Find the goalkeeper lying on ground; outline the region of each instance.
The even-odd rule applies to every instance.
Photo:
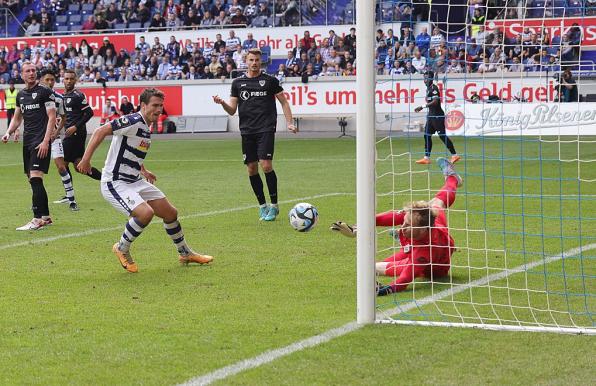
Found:
[[[445,184],[431,201],[415,201],[408,204],[400,211],[390,211],[376,215],[376,226],[399,226],[400,230],[396,233],[402,246],[398,252],[381,262],[376,262],[376,269],[377,275],[391,276],[396,279],[389,285],[378,285],[377,294],[384,295],[405,290],[410,283],[417,277],[432,279],[446,276],[449,272],[451,255],[455,250],[454,241],[449,232],[444,209],[450,207],[455,200],[457,188],[462,185],[462,179],[455,171],[452,164],[446,158],[438,158],[437,162],[445,177]],[[339,221],[331,225],[332,230],[337,231],[349,237],[356,237],[356,228]]]

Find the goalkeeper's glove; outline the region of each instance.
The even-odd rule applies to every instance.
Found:
[[[385,296],[393,293],[394,292],[391,286],[392,285],[382,285],[381,283],[377,282],[376,287],[377,292],[377,296]]]
[[[330,228],[333,231],[339,232],[346,237],[355,238],[357,233],[356,226],[351,226],[346,223],[341,221],[338,221],[333,223],[332,224]]]

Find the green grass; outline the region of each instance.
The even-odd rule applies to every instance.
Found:
[[[109,248],[119,238],[125,219],[102,199],[97,182],[76,174],[73,179],[81,212],[71,213],[66,206],[50,205],[55,225],[36,233],[17,233],[13,229],[30,219],[30,190],[22,173],[20,145],[0,146],[0,166],[0,184],[4,190],[0,219],[0,384],[173,384],[348,323],[355,318],[355,242],[328,232],[327,224],[338,219],[355,220],[355,145],[352,140],[278,140],[275,167],[280,180],[280,200],[310,200],[320,211],[320,224],[307,235],[292,231],[284,216],[292,205],[284,203],[280,220],[273,223],[258,222],[254,201],[237,141],[154,141],[146,165],[158,175],[158,185],[179,210],[188,241],[194,248],[216,256],[213,266],[179,267],[175,250],[159,223],[152,224],[135,243],[132,251],[141,271],[134,276],[121,269]],[[412,383],[587,384],[595,378],[590,362],[594,355],[593,338],[544,334],[510,333],[420,327],[372,326],[225,380],[221,384],[343,384]],[[578,144],[543,143],[468,139],[465,143],[466,160],[458,166],[467,179],[450,218],[459,250],[454,256],[453,283],[462,283],[594,241],[596,184],[593,163],[538,161],[532,158],[572,158],[578,154]],[[570,311],[575,322],[592,327],[595,252],[576,258],[551,264],[524,275],[510,275],[510,287],[543,289],[546,276],[551,309]],[[493,285],[457,295],[456,302],[441,302],[412,311],[409,317],[451,321],[453,315],[495,317],[491,307],[465,305],[470,300],[479,305],[491,296],[493,303],[508,305],[495,313],[502,318],[512,317],[509,302],[519,306],[516,316],[530,321],[529,306],[535,307],[540,321],[548,323],[554,316],[539,313],[546,301],[544,294],[507,293]],[[378,197],[380,211],[429,194],[427,188],[438,189],[442,179],[433,166],[427,170],[413,165],[415,179],[379,177],[379,193],[400,190],[415,193]],[[446,288],[450,283],[415,283],[414,289],[379,301],[380,309],[392,308]],[[378,172],[407,173],[410,165],[398,156],[395,163],[379,161]],[[52,169],[45,182],[51,201],[63,194],[57,173]],[[393,155],[419,148],[421,140],[392,140]],[[596,151],[593,146],[580,146],[581,159],[596,159]],[[527,177],[578,177],[586,182],[531,179]],[[390,153],[388,140],[378,145],[378,157],[383,159]],[[93,159],[101,167],[108,147],[104,143]],[[380,233],[379,248],[392,248],[391,238]],[[559,200],[560,194],[581,195],[586,199]],[[555,314],[559,323],[570,323],[568,313]],[[503,153],[508,160],[480,160],[482,155],[499,158]],[[532,218],[532,214],[552,213],[554,218]],[[589,297],[559,295],[584,293],[584,287]],[[378,253],[379,260],[391,252]],[[463,138],[455,143],[463,149]],[[466,269],[468,265],[487,269]]]

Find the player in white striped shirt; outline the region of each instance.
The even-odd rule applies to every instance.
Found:
[[[151,135],[150,126],[156,122],[163,110],[164,94],[159,90],[150,88],[144,90],[140,97],[141,108],[140,112],[127,115],[116,119],[98,128],[93,135],[78,168],[82,173],[88,173],[91,168],[90,162],[94,152],[106,136],[113,135],[110,147],[102,173],[101,188],[102,195],[113,207],[130,217],[119,242],[113,245],[113,251],[120,261],[123,268],[132,273],[137,272],[138,268],[129,251],[131,244],[151,221],[155,215],[163,219],[165,230],[173,241],[179,254],[179,260],[181,264],[196,263],[203,264],[211,262],[214,257],[195,253],[186,243],[182,228],[177,218],[177,209],[169,202],[164,194],[153,184],[156,180],[156,176],[145,168],[143,162],[151,143]]]

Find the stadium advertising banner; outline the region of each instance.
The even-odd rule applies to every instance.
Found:
[[[528,19],[524,19],[498,20],[486,22],[486,29],[491,31],[498,27],[502,30],[506,37],[513,38],[522,32],[527,26],[534,34],[546,30],[551,39],[556,36],[559,37],[563,34],[567,33],[575,24],[581,29],[583,38],[582,43],[583,46],[596,46],[596,17],[566,17],[564,18]]]
[[[450,110],[447,114],[446,122],[449,135],[481,136],[490,136],[539,135],[596,135],[596,103],[497,103],[495,104],[467,104]]]
[[[462,104],[476,94],[484,100],[493,94],[502,99],[510,101],[518,97],[530,102],[542,102],[553,101],[556,96],[555,84],[552,78],[536,78],[502,78],[454,79],[444,84],[439,82],[443,106]],[[355,114],[357,101],[355,80],[324,80],[320,78],[306,84],[299,82],[287,82],[282,84],[294,113],[298,115],[324,115]],[[377,112],[381,113],[402,115],[412,113],[414,108],[424,104],[426,86],[422,80],[405,80],[381,81],[377,84],[376,95]],[[202,85],[190,85],[183,88],[183,115],[207,116],[222,115],[221,107],[212,103],[211,95],[229,96],[230,84],[209,84]],[[420,114],[412,114],[417,117],[424,117]]]
[[[293,27],[259,28],[243,28],[233,29],[237,37],[243,41],[247,38],[247,33],[252,33],[255,40],[257,40],[259,47],[267,46],[271,46],[271,54],[274,56],[286,56],[288,51],[297,46],[298,40],[302,39],[304,35],[304,31],[309,31],[311,36],[319,43],[325,38],[329,36],[329,30],[334,30],[337,35],[341,36],[349,34],[349,30],[354,25],[336,25],[334,26],[315,26]],[[201,29],[203,30],[148,32],[135,34],[136,40],[135,47],[142,35],[147,43],[153,45],[155,36],[159,37],[161,43],[166,44],[170,41],[170,36],[175,36],[177,41],[184,45],[188,39],[194,43],[199,43],[199,47],[202,48],[212,45],[216,40],[216,35],[221,34],[224,41],[228,38],[229,29],[224,30],[216,29]],[[399,31],[399,23],[391,27]]]
[[[103,39],[107,36],[112,44],[117,48],[127,48],[134,47],[135,43],[135,34],[129,34],[99,35],[96,34],[92,35],[82,35],[60,36],[26,37],[0,39],[0,45],[6,46],[10,50],[15,43],[20,51],[28,44],[30,48],[36,47],[38,40],[44,49],[52,48],[58,53],[63,53],[66,49],[68,43],[72,43],[73,47],[79,49],[81,40],[85,39],[90,46],[97,49],[103,45]]]

